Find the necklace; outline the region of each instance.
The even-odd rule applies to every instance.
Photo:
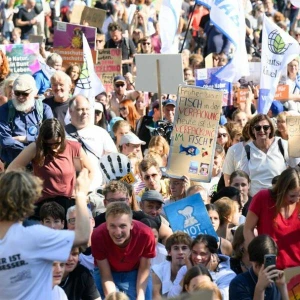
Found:
[[[68,281],[69,277],[69,274],[66,279],[62,285],[60,285],[61,288],[65,287]]]

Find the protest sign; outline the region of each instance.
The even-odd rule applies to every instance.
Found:
[[[152,92],[158,92],[158,81],[160,81],[161,89],[161,93],[172,94],[177,94],[178,86],[184,82],[183,73],[182,59],[181,54],[137,54],[135,58],[137,69],[137,73],[135,85],[137,91],[138,90]],[[157,60],[159,63],[160,73],[157,72]],[[158,76],[160,76],[160,80],[158,80]]]
[[[289,299],[291,300],[300,299],[300,267],[292,267],[294,268],[289,268],[284,270],[285,277],[286,279],[288,294]]]
[[[106,11],[101,9],[95,8],[93,8],[85,6],[82,12],[81,18],[80,20],[80,24],[83,24],[88,23],[89,26],[98,28],[102,28],[104,21],[106,18]]]
[[[167,169],[167,174],[178,176],[187,175],[192,181],[197,181],[210,182],[211,176],[216,139],[222,104],[223,93],[219,91],[190,86],[183,85],[179,87],[177,101],[174,123],[174,128],[172,132],[170,152]]]
[[[109,92],[113,90],[114,89],[113,84],[113,80],[115,76],[121,74],[122,72],[122,64],[121,49],[102,49],[104,50],[99,50],[98,53],[97,63],[95,66],[95,70],[98,76],[101,80],[104,86],[106,91]]]
[[[72,12],[70,16],[70,23],[73,24],[80,24],[81,18],[82,13],[85,7],[84,3],[82,2],[80,3],[75,3],[73,7]]]
[[[165,206],[164,211],[171,226],[173,232],[178,231],[183,231],[193,238],[200,234],[208,234],[213,236],[219,239],[213,227],[203,201],[200,194],[198,193],[180,200]]]
[[[0,49],[4,52],[9,62],[11,74],[33,74],[39,70],[40,70],[40,65],[38,60],[39,52],[39,44],[35,43],[30,43],[28,44],[16,44],[0,45]]]
[[[288,141],[288,151],[289,156],[294,157],[300,157],[300,149],[299,145],[300,133],[300,116],[287,116],[286,120],[288,133],[289,138]]]
[[[129,173],[121,178],[120,181],[121,181],[125,182],[129,184],[133,184],[137,182],[136,178],[135,177],[131,171],[130,173]]]
[[[62,56],[63,60],[63,66],[68,67],[71,63],[75,63],[82,64],[83,62],[83,33],[87,40],[92,53],[93,61],[95,64],[96,60],[97,54],[94,49],[95,45],[96,33],[96,28],[80,25],[71,24],[63,22],[58,22],[54,29],[54,38],[53,42],[54,52]]]
[[[211,88],[211,89],[223,91],[223,102],[222,106],[225,106],[232,105],[232,84],[229,82],[222,80],[218,78],[214,75],[220,68],[221,67],[215,67],[217,68],[196,69],[195,72],[196,86],[197,86],[205,88]]]

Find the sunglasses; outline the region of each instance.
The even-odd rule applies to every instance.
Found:
[[[22,96],[26,97],[31,93],[29,92],[24,92],[18,91],[14,91],[15,96],[20,97],[18,96]]]
[[[222,134],[218,134],[218,138],[225,137],[227,137],[227,133],[220,133]]]
[[[97,43],[102,43],[104,41],[102,40],[96,40]]]
[[[124,87],[125,84],[121,83],[123,84],[115,84],[116,88],[123,87]]]
[[[121,107],[120,106],[119,111],[125,111],[126,109],[126,107]]]
[[[96,110],[95,111],[95,115],[99,116],[101,113],[102,115],[102,111]]]
[[[151,45],[151,43],[149,42],[144,42],[141,44],[145,46],[146,45]]]
[[[257,125],[253,127],[255,128],[254,129],[258,132],[261,131],[262,127],[265,132],[269,130],[270,129],[270,125],[266,125],[260,126],[261,125]]]

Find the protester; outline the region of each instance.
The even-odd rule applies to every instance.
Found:
[[[128,99],[121,101],[121,103],[119,105],[120,116],[130,124],[131,128],[131,129],[134,133],[136,130],[137,124],[141,116],[138,113],[136,109],[132,100],[127,100]]]
[[[65,210],[61,205],[56,202],[47,202],[42,205],[40,210],[39,215],[40,220],[43,225],[53,229],[63,229],[65,224],[64,219],[65,221]]]
[[[54,263],[53,261],[52,273],[53,279],[52,298],[52,299],[59,300],[68,300],[67,296],[62,288],[58,286],[60,283],[61,282],[65,267],[65,263],[60,263],[62,262],[55,261]]]
[[[42,181],[36,177],[23,171],[10,171],[0,177],[0,210],[1,214],[0,219],[0,234],[1,246],[0,250],[1,260],[0,285],[1,295],[1,299],[5,300],[22,298],[23,299],[52,299],[52,266],[54,261],[66,262],[72,246],[81,246],[87,243],[89,235],[89,227],[88,214],[86,204],[86,199],[89,181],[88,176],[88,172],[85,168],[80,174],[76,181],[75,194],[77,209],[77,216],[78,222],[74,231],[56,230],[50,229],[45,226],[39,225],[25,227],[20,223],[34,212],[34,203],[41,196],[42,188]],[[23,277],[22,281],[14,282],[15,288],[11,290],[11,278],[16,278],[20,272],[27,275]]]
[[[143,158],[141,149],[141,145],[143,145],[146,143],[145,142],[141,140],[133,133],[127,133],[129,134],[125,134],[121,137],[120,144],[120,152],[125,155],[128,156],[128,155],[133,153],[134,154],[138,157],[142,159]]]

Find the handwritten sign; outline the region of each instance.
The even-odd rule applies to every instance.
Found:
[[[174,127],[171,138],[171,146],[170,155],[168,160],[167,173],[176,176],[188,175],[192,181],[210,182],[213,163],[214,150],[217,136],[217,132],[222,105],[223,92],[209,89],[204,89],[197,87],[180,85],[178,91],[177,104],[174,122]]]
[[[85,6],[82,12],[80,23],[81,24],[89,23],[87,25],[98,28],[102,28],[104,21],[106,18],[106,11],[101,9],[95,8],[93,8]]]
[[[73,8],[72,11],[70,18],[70,23],[73,24],[80,24],[82,13],[83,11],[85,6],[83,2],[79,3],[75,3]]]
[[[95,66],[95,70],[98,76],[101,80],[107,92],[109,92],[113,90],[114,89],[113,84],[113,80],[115,76],[121,74],[122,70],[122,64],[121,49],[104,49],[98,51],[98,56],[97,63]]]
[[[208,234],[213,236],[219,239],[213,227],[201,196],[199,193],[193,195],[180,200],[173,203],[165,206],[164,210],[173,231],[183,231],[193,238],[200,234]]]
[[[286,120],[288,133],[289,138],[288,141],[288,148],[289,156],[294,157],[300,157],[300,149],[299,145],[300,133],[300,116],[287,116]]]
[[[213,68],[199,69],[195,70],[196,86],[218,90],[223,91],[223,102],[222,106],[227,106],[232,104],[232,84],[229,82],[222,80],[221,80],[214,75],[221,67],[215,67],[217,68]]]
[[[43,35],[29,35],[29,42],[31,43],[35,43],[42,44],[44,40],[44,39]]]
[[[12,74],[18,74],[16,75],[25,74],[33,74],[40,70],[40,65],[38,60],[39,52],[39,43],[30,43],[28,44],[16,44],[0,45],[0,49],[4,52],[9,62],[10,70]]]

